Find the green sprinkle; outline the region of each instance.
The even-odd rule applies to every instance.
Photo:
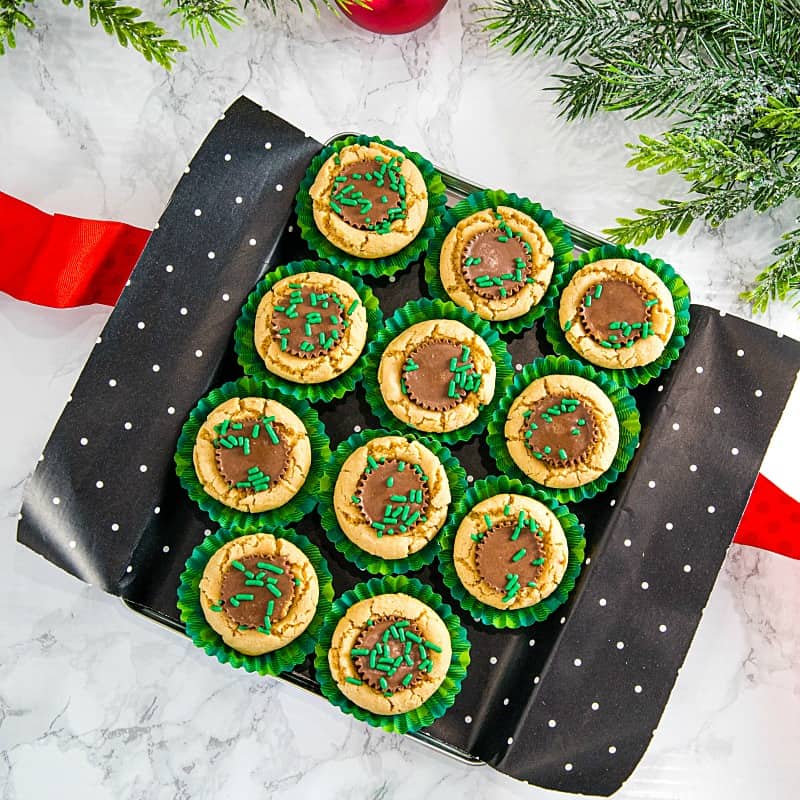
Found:
[[[512,558],[512,562],[516,562],[522,559],[526,553],[527,552],[526,548],[521,548],[520,550],[516,552]]]
[[[380,680],[380,686],[383,691],[384,689],[384,691],[388,689],[388,683],[385,678],[381,677]]]
[[[350,651],[350,656],[366,656],[370,655],[371,650],[358,648],[355,648]]]
[[[281,597],[282,595],[281,591],[275,585],[271,583],[267,583],[266,588],[276,597]]]
[[[360,679],[349,676],[345,676],[345,682],[355,685],[362,685],[362,681]]]
[[[359,300],[355,299],[350,306],[346,312],[348,316],[352,315],[354,311],[355,311],[359,304]]]
[[[260,580],[252,579],[250,579],[245,581],[245,585],[252,586],[264,587],[264,582]]]
[[[539,566],[545,563],[545,558],[541,557],[534,559],[531,563],[531,565],[535,566]]]
[[[562,448],[560,448],[558,452],[559,458],[563,460],[567,460],[567,455],[566,451]]]
[[[492,526],[492,522],[490,517],[488,514],[484,514],[483,518],[487,528],[487,530],[491,528]]]
[[[572,325],[572,320],[568,319],[563,328],[564,332],[569,331]]]
[[[413,679],[413,672],[409,672],[402,681],[402,685],[407,688]]]
[[[237,599],[241,601],[250,601],[254,600],[254,595],[249,593],[238,593],[236,596]]]
[[[441,647],[427,640],[425,642],[425,646],[430,649],[438,653],[441,653],[442,651]]]
[[[247,571],[246,570],[246,567],[240,561],[236,560],[235,560],[231,562],[231,566],[243,572]]]
[[[645,306],[647,307],[651,307],[657,304],[658,302],[658,298],[654,298],[647,301],[646,300]]]
[[[602,284],[598,284],[595,288],[594,292],[594,296],[597,300],[601,297],[603,286],[602,288]]]
[[[272,572],[276,574],[283,574],[284,570],[282,568],[268,562],[258,562],[257,565],[260,569],[263,569]]]
[[[210,606],[210,610],[214,612],[218,612],[222,611],[223,607],[221,601],[217,603]]]

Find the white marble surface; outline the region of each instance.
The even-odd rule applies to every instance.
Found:
[[[452,0],[438,21],[414,35],[380,39],[326,15],[284,13],[276,20],[251,5],[247,27],[221,36],[219,49],[194,47],[169,76],[87,24],[84,12],[54,4],[36,8],[37,32],[20,32],[18,50],[0,59],[0,98],[2,104],[0,189],[52,212],[115,218],[152,228],[185,165],[220,112],[243,92],[322,140],[343,128],[377,132],[427,153],[438,164],[473,180],[529,194],[567,219],[593,230],[682,189],[677,179],[625,170],[625,142],[659,127],[610,115],[570,125],[557,117],[545,87],[557,62],[516,58],[489,48],[469,3]],[[25,424],[6,429],[0,465],[0,567],[6,600],[0,636],[0,798],[61,798],[308,797],[389,798],[438,794],[501,798],[559,797],[482,768],[468,768],[406,740],[370,730],[297,689],[223,668],[179,637],[138,618],[113,599],[74,580],[13,541],[24,484],[109,311],[101,306],[53,312],[0,296],[0,371],[16,389],[0,396],[0,419],[25,412]],[[666,800],[790,799],[800,794],[796,765],[800,741],[800,562],[734,545],[726,561],[654,742],[618,798]],[[684,239],[670,238],[650,248],[680,267],[693,289],[693,299],[748,316],[737,295],[753,277],[791,215],[787,212],[758,217],[746,214],[716,232],[699,225]],[[800,484],[783,450],[770,452],[770,475],[798,497]],[[777,305],[761,322],[800,338],[796,311]],[[800,414],[795,403],[785,430],[797,432]]]

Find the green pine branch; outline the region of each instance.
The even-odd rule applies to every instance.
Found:
[[[185,46],[175,39],[166,38],[165,31],[153,22],[139,19],[142,13],[139,9],[118,4],[116,0],[88,0],[89,16],[90,23],[93,27],[99,25],[110,35],[115,36],[121,45],[125,47],[129,45],[148,61],[154,61],[169,70],[175,62],[175,54],[186,50]],[[74,6],[82,7],[83,0],[73,1]]]
[[[15,29],[18,24],[31,30],[36,25],[33,21],[24,11],[26,4],[30,4],[34,0],[0,0],[0,55],[6,54],[6,49],[12,49],[16,46]]]
[[[782,243],[772,252],[779,257],[756,276],[754,288],[741,294],[742,299],[749,301],[756,312],[764,312],[771,301],[792,299],[795,307],[800,306],[800,227],[784,234]],[[800,218],[796,221],[800,224]]]
[[[715,226],[749,208],[761,213],[800,196],[800,0],[521,0],[498,0],[485,9],[484,21],[495,42],[517,53],[557,55],[568,61],[571,69],[556,76],[557,103],[567,118],[585,117],[603,110],[625,112],[629,118],[672,114],[671,126],[658,138],[640,137],[629,167],[679,173],[688,183],[689,197],[685,200],[662,200],[656,209],[637,209],[638,218],[620,218],[608,232],[618,241],[639,245],[670,232],[684,233],[696,219]],[[775,251],[776,261],[761,272],[748,296],[755,310],[763,310],[770,299],[782,299],[795,291],[800,279],[800,234],[793,230]]]
[[[205,44],[209,42],[217,46],[217,41],[214,29],[214,24],[226,30],[230,30],[235,26],[242,24],[243,20],[238,14],[235,7],[227,0],[164,0],[164,6],[169,7],[174,3],[174,7],[170,12],[170,16],[179,16],[182,27],[188,29],[192,39],[199,38]]]

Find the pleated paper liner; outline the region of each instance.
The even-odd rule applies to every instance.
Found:
[[[315,410],[305,402],[283,394],[250,377],[246,377],[214,389],[199,401],[182,427],[174,457],[179,481],[190,497],[211,519],[222,527],[245,533],[258,532],[300,520],[316,506],[319,483],[324,467],[330,456],[330,443],[324,427]],[[223,402],[232,398],[250,396],[268,398],[282,404],[294,412],[306,428],[311,447],[311,464],[305,481],[297,494],[284,505],[272,510],[250,513],[227,506],[206,492],[196,473],[193,461],[193,449],[200,428],[210,413]]]
[[[367,402],[385,429],[435,436],[447,444],[468,440],[484,430],[498,401],[513,373],[510,356],[506,344],[486,321],[451,302],[423,299],[410,301],[398,309],[392,317],[388,318],[368,347],[365,360],[363,378]],[[462,323],[482,338],[490,350],[496,367],[495,392],[492,401],[481,409],[475,420],[462,428],[442,433],[421,432],[394,416],[383,399],[377,377],[380,360],[388,344],[410,326],[422,322],[436,319],[451,319]]]
[[[466,631],[449,605],[430,587],[413,578],[400,575],[375,578],[357,585],[337,598],[320,631],[315,660],[315,672],[323,695],[343,712],[369,724],[387,731],[402,734],[415,731],[430,725],[453,705],[466,675],[470,657],[470,645]],[[351,606],[365,599],[388,593],[402,593],[412,596],[429,606],[442,619],[450,634],[452,650],[451,663],[444,680],[435,693],[423,704],[417,708],[401,714],[379,715],[362,708],[347,698],[339,689],[330,671],[328,656],[334,631],[339,621]]]
[[[501,475],[478,480],[468,489],[464,498],[451,515],[441,535],[441,548],[439,552],[439,568],[445,584],[461,607],[477,621],[499,629],[513,629],[529,626],[545,620],[549,615],[566,601],[575,584],[584,560],[585,538],[577,517],[556,500],[538,491],[532,485]],[[564,576],[554,592],[534,605],[518,609],[497,609],[480,601],[465,588],[457,574],[453,557],[453,546],[457,530],[463,519],[475,505],[493,496],[508,493],[522,495],[539,501],[552,511],[562,526],[568,545],[568,563]]]
[[[331,542],[344,557],[360,569],[375,575],[401,574],[420,569],[434,561],[439,549],[439,534],[418,551],[404,558],[386,559],[365,551],[347,537],[339,524],[334,507],[334,488],[343,464],[354,451],[376,438],[398,434],[418,442],[426,447],[438,458],[446,473],[451,495],[450,509],[462,500],[466,487],[466,472],[447,448],[433,438],[421,435],[399,434],[384,430],[368,430],[352,435],[337,447],[325,468],[320,487],[319,504],[322,526]]]
[[[563,357],[547,356],[524,366],[508,387],[489,423],[487,441],[490,453],[494,459],[500,472],[535,486],[542,494],[554,498],[560,503],[577,502],[588,499],[605,490],[618,479],[627,467],[636,449],[641,428],[638,409],[633,398],[625,387],[619,385],[604,373],[576,360]],[[533,381],[551,374],[575,375],[594,382],[609,398],[615,410],[619,426],[619,444],[611,466],[596,479],[581,486],[566,488],[548,487],[538,483],[520,469],[509,453],[504,430],[506,419],[511,406],[519,394]]]
[[[238,361],[245,373],[286,395],[302,398],[312,403],[321,402],[326,403],[343,396],[354,389],[362,375],[364,354],[344,373],[326,382],[310,384],[289,380],[269,371],[255,346],[254,333],[255,320],[259,304],[266,293],[280,280],[300,273],[317,272],[329,274],[346,281],[357,293],[366,310],[368,327],[364,348],[382,325],[383,318],[377,298],[361,279],[354,275],[341,276],[340,271],[325,261],[301,260],[279,267],[264,277],[248,297],[235,328],[235,349]]]
[[[312,565],[317,576],[319,585],[319,598],[317,608],[311,621],[302,634],[277,650],[257,656],[243,654],[226,644],[220,635],[208,624],[201,606],[199,585],[205,568],[210,559],[219,548],[241,535],[239,532],[222,529],[207,537],[193,551],[186,563],[186,570],[181,574],[177,605],[187,633],[195,645],[222,663],[263,675],[277,675],[301,664],[314,649],[326,616],[331,610],[334,593],[332,578],[326,562],[319,549],[304,536],[290,529],[272,527],[264,531],[278,538],[286,539],[303,551]]]
[[[390,140],[361,135],[338,140],[327,146],[313,159],[301,183],[294,203],[301,235],[311,249],[320,257],[351,272],[377,277],[396,273],[421,257],[434,234],[435,226],[444,210],[446,199],[446,190],[441,177],[430,162],[417,153],[397,145]],[[415,164],[420,171],[428,189],[428,208],[425,220],[419,233],[412,241],[396,253],[382,257],[371,259],[355,256],[340,249],[327,239],[317,227],[313,214],[313,203],[309,191],[324,162],[344,147],[355,144],[365,145],[376,142],[401,152]]]
[[[430,295],[444,301],[452,300],[442,282],[440,270],[441,249],[448,234],[458,223],[477,212],[502,206],[512,207],[532,218],[542,229],[553,247],[553,270],[550,282],[541,300],[526,313],[515,318],[501,321],[486,320],[501,333],[518,333],[533,326],[534,322],[553,306],[563,284],[565,266],[572,258],[573,245],[569,232],[563,222],[539,204],[518,195],[500,190],[486,190],[473,193],[445,212],[431,241],[425,261],[425,276]]]
[[[689,332],[690,318],[690,294],[688,286],[670,264],[634,249],[610,244],[592,249],[567,265],[564,276],[564,286],[568,285],[577,271],[591,263],[604,259],[628,259],[639,262],[655,273],[667,287],[673,298],[675,313],[675,325],[671,336],[659,358],[646,365],[622,369],[602,368],[604,372],[619,384],[631,388],[645,384],[655,378],[673,362],[677,359]],[[544,318],[543,323],[546,336],[557,354],[588,361],[571,347],[559,323],[559,305],[557,302]]]

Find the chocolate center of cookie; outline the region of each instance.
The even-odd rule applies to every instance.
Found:
[[[510,228],[482,231],[468,241],[462,251],[462,272],[471,289],[477,294],[489,300],[495,300],[514,296],[523,288],[530,275],[531,269],[531,257],[522,239],[517,235],[509,236]]]
[[[420,681],[422,673],[431,672],[432,664],[429,651],[441,652],[441,648],[436,644],[425,639],[422,631],[416,622],[395,615],[389,616],[377,616],[369,619],[359,635],[354,648],[349,652],[361,681],[389,696]]]
[[[331,209],[352,227],[381,233],[388,233],[392,222],[407,217],[406,194],[406,180],[400,171],[401,157],[385,158],[377,155],[374,159],[363,160],[344,167],[334,181],[330,198]]]
[[[423,408],[435,411],[443,411],[453,408],[461,403],[469,392],[478,390],[482,378],[476,371],[470,355],[470,348],[454,340],[442,338],[425,341],[413,350],[404,363],[402,380],[404,391],[412,401]]]
[[[346,328],[350,326],[349,317],[358,306],[358,299],[347,306],[337,293],[319,292],[298,283],[289,283],[290,294],[276,298],[272,316],[272,338],[279,342],[281,350],[306,358],[314,358],[328,352],[340,342]]]
[[[525,430],[526,446],[536,458],[552,465],[561,467],[579,463],[587,457],[592,448],[598,431],[593,412],[584,402],[576,398],[564,396],[547,395],[523,413],[527,423]]]
[[[223,575],[220,604],[229,618],[242,628],[256,629],[260,632],[270,634],[272,623],[283,618],[289,610],[295,591],[295,581],[286,558],[276,555],[254,555],[231,561]]]
[[[632,347],[636,339],[645,338],[653,333],[650,321],[650,307],[658,303],[656,299],[649,300],[639,287],[624,280],[610,280],[593,285],[586,293],[582,300],[579,312],[587,332],[592,338],[602,346],[611,349],[620,349],[624,347]]]
[[[419,465],[393,459],[376,461],[370,456],[367,468],[359,481],[357,493],[353,499],[357,502],[365,518],[376,531],[377,537],[405,533],[414,527],[419,521],[424,521],[428,503],[427,478]]]
[[[477,571],[482,580],[498,591],[504,593],[503,602],[512,602],[521,587],[535,588],[541,576],[545,559],[541,533],[535,520],[522,513],[517,521],[511,520],[497,524],[479,536],[475,555]]]
[[[288,465],[289,446],[285,439],[282,426],[274,422],[273,416],[234,422],[228,419],[213,427],[218,436],[213,442],[218,469],[229,486],[257,492],[267,490],[284,476]]]

